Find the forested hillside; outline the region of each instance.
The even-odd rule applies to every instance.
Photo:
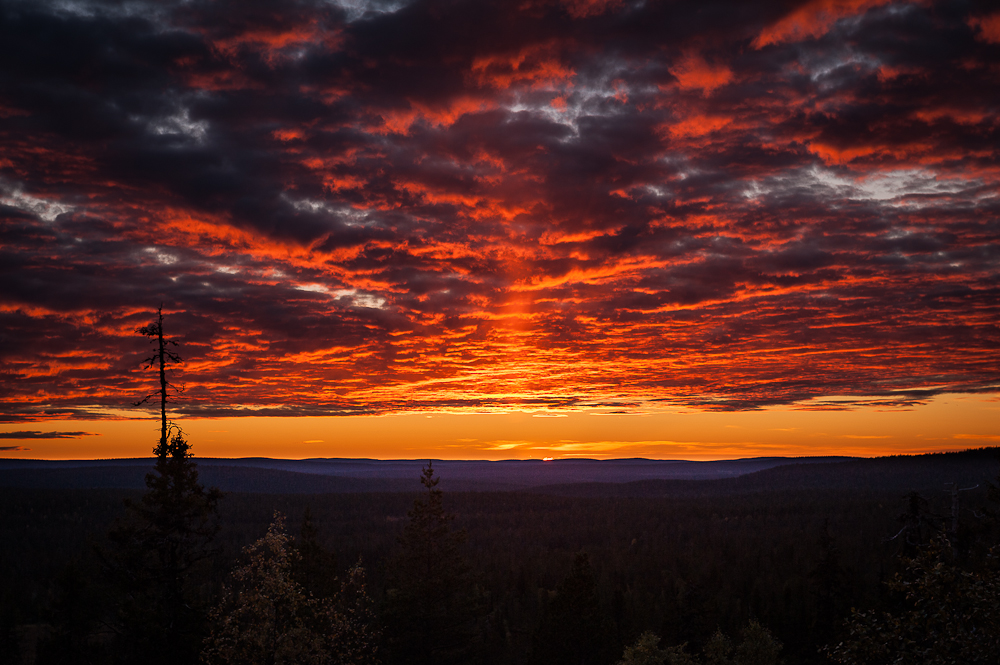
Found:
[[[514,491],[532,488],[592,483],[617,485],[645,480],[713,480],[731,478],[786,465],[802,466],[842,462],[852,458],[833,457],[794,458],[771,457],[701,462],[635,459],[599,460],[586,459],[536,460],[435,460],[439,473],[448,478],[451,491]],[[411,491],[418,487],[417,479],[427,460],[313,459],[295,460],[260,458],[216,459],[199,459],[199,473],[203,481],[226,491],[293,493]],[[0,486],[35,488],[106,488],[143,489],[146,475],[153,467],[155,459],[58,460],[0,459]]]
[[[686,643],[684,654],[707,656],[720,629],[736,647],[753,620],[783,645],[780,654],[786,664],[830,662],[817,649],[840,640],[851,608],[898,608],[903,600],[884,583],[906,570],[908,559],[945,537],[954,547],[951,563],[979,571],[986,548],[999,542],[986,481],[998,475],[995,449],[948,455],[889,458],[827,465],[785,466],[729,480],[629,484],[610,492],[606,486],[561,487],[529,492],[451,492],[448,477],[441,475],[442,510],[455,516],[439,534],[461,534],[453,549],[468,573],[447,583],[462,588],[470,622],[448,629],[465,641],[455,647],[463,662],[502,663],[552,662],[553,653],[573,653],[573,616],[586,616],[600,643],[588,652],[588,662],[613,664],[648,631],[659,640],[659,653]],[[144,493],[130,490],[4,488],[0,490],[0,562],[7,582],[0,591],[0,632],[4,662],[10,662],[31,645],[37,646],[38,662],[67,662],[59,644],[89,644],[79,662],[114,662],[113,596],[99,552],[108,547],[106,533],[123,512],[122,499],[136,500]],[[426,497],[414,477],[414,492],[324,493],[229,493],[220,501],[213,557],[199,573],[207,605],[218,603],[224,588],[232,590],[235,571],[250,560],[240,551],[266,535],[277,511],[285,517],[290,547],[311,542],[326,576],[347,580],[359,561],[364,573],[380,663],[406,662],[398,595],[416,574],[404,565],[406,528],[414,523],[414,501]],[[959,530],[951,530],[952,496],[945,485],[955,481],[979,486],[960,493]]]

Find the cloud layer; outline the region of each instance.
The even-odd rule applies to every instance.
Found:
[[[30,431],[12,431],[10,432],[0,432],[0,439],[28,440],[49,439],[74,439],[86,436],[93,436],[94,433],[78,431],[72,432],[62,432],[56,431],[52,432]]]
[[[1000,18],[969,3],[848,0],[671,3],[604,0],[287,2],[32,2],[0,4],[0,417],[7,422],[107,415],[145,394],[149,381],[139,368],[146,342],[133,334],[163,301],[167,330],[181,342],[182,413],[207,416],[381,413],[411,410],[684,406],[731,411],[798,402],[838,409],[853,402],[908,404],[939,393],[1000,390],[1000,167],[1000,118],[992,90],[1000,88]]]

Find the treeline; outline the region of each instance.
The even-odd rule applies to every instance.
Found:
[[[939,492],[943,477],[970,487],[995,475],[996,451],[988,448],[959,452],[863,459],[819,458],[803,461],[767,459],[693,463],[659,463],[640,460],[562,460],[554,462],[440,462],[441,472],[448,480],[449,491],[522,491],[550,495],[592,497],[691,497],[801,489],[882,490]],[[229,492],[277,493],[358,493],[411,491],[417,488],[418,464],[368,461],[356,465],[344,460],[200,460],[199,473],[202,483]],[[78,462],[45,462],[0,459],[0,487],[66,489],[145,488],[145,477],[154,463],[149,460],[125,460]],[[674,473],[692,477],[664,479],[641,479],[652,469],[661,474],[666,466]],[[400,468],[416,467],[403,478],[399,478]],[[735,477],[697,477],[699,473],[708,476],[729,473]],[[604,476],[615,480],[594,483],[593,478]],[[611,465],[609,471],[600,471],[602,464]]]
[[[961,493],[957,529],[951,524],[952,496],[946,491],[911,497],[897,491],[800,489],[694,497],[564,497],[515,493],[440,493],[448,479],[421,494],[229,495],[217,502],[217,531],[203,549],[208,554],[185,572],[201,612],[190,627],[192,663],[203,657],[219,621],[232,614],[235,590],[282,574],[274,560],[290,556],[285,589],[312,635],[346,635],[346,616],[371,616],[353,626],[355,638],[371,646],[364,657],[387,664],[410,662],[417,645],[437,635],[444,647],[422,646],[428,662],[530,663],[587,662],[738,662],[751,641],[765,651],[777,645],[784,663],[882,662],[868,650],[820,652],[821,646],[842,644],[851,626],[872,635],[912,610],[902,589],[935,589],[934,566],[918,557],[933,557],[949,566],[950,584],[968,583],[968,598],[990,597],[989,547],[999,541],[987,485]],[[123,517],[122,497],[139,505],[150,492],[2,490],[0,559],[7,582],[0,589],[0,661],[17,662],[35,648],[34,662],[117,662],[149,655],[122,639],[122,588],[106,558]],[[432,555],[419,563],[420,533]],[[427,571],[440,563],[448,573],[439,579]],[[286,517],[286,528],[275,530],[275,511]],[[938,483],[941,491],[949,480],[946,469]],[[286,662],[314,662],[299,654]],[[425,623],[438,612],[440,624]],[[273,547],[284,542],[284,555]]]

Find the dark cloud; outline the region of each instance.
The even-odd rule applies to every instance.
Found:
[[[132,333],[161,301],[188,363],[178,370],[188,416],[376,413],[414,408],[684,404],[706,409],[747,409],[841,395],[834,405],[928,398],[939,392],[992,390],[1000,380],[994,360],[1000,343],[999,119],[986,91],[997,87],[1000,46],[984,37],[967,2],[879,2],[859,13],[817,2],[598,3],[542,1],[525,3],[416,1],[402,4],[268,3],[77,3],[9,2],[0,8],[0,386],[4,422],[97,417],[127,405],[149,388],[137,362],[147,349]]]
[[[30,440],[51,439],[72,439],[96,435],[95,433],[85,432],[63,432],[55,431],[51,432],[31,431],[13,431],[11,432],[0,432],[0,439]],[[19,450],[19,447],[9,447],[3,449],[12,450]]]

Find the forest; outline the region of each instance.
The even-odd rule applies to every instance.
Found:
[[[205,483],[189,442],[166,412],[171,393],[165,367],[180,360],[163,334],[162,309],[156,322],[137,330],[156,346],[145,367],[158,370],[159,388],[135,404],[159,400],[161,433],[141,488],[134,487],[136,469],[125,465],[36,468],[12,461],[0,470],[0,662],[27,665],[63,664],[226,665],[705,665],[995,663],[1000,652],[1000,448],[869,459],[751,460],[741,475],[645,477],[629,482],[628,470],[659,463],[637,460],[575,462],[565,483],[527,485],[516,490],[447,491],[448,483],[429,460],[420,468],[411,491],[372,491],[389,485],[303,473],[305,461],[289,469],[205,464],[206,475],[233,492]],[[463,466],[439,461],[438,469]]]
[[[221,492],[203,486],[188,444],[178,432],[165,444],[144,489],[0,487],[0,562],[6,582],[0,588],[0,662],[23,663],[548,663],[611,665],[618,663],[987,663],[1000,653],[1000,577],[996,564],[1000,494],[997,490],[998,448],[773,468],[727,480],[587,483],[517,492],[452,492],[431,461],[407,492]]]

